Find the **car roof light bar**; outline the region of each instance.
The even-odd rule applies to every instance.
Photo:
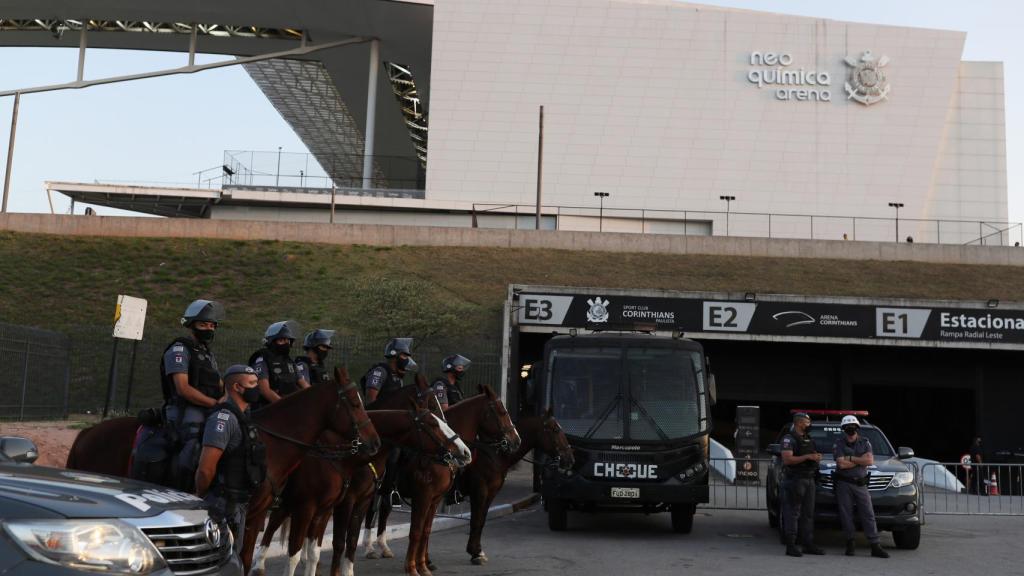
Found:
[[[811,415],[838,416],[843,415],[848,415],[861,416],[865,417],[869,416],[869,412],[865,410],[825,410],[803,409],[791,409],[790,414],[804,413]]]

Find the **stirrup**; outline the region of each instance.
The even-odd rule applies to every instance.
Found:
[[[396,507],[402,507],[403,502],[402,501],[400,493],[396,490],[393,490],[390,495],[390,504],[393,508]]]

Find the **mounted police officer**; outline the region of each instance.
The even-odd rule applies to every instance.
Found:
[[[432,386],[442,410],[447,410],[449,406],[460,402],[464,397],[458,383],[463,377],[471,362],[468,358],[457,354],[445,358],[442,362],[442,368],[444,375],[435,380]]]
[[[215,356],[210,349],[218,324],[224,317],[223,307],[217,302],[206,300],[195,300],[187,308],[180,319],[181,324],[190,331],[190,335],[176,338],[166,347],[161,365],[161,377],[165,414],[173,440],[172,444],[180,447],[175,460],[171,466],[172,482],[179,490],[191,491],[195,467],[198,460],[200,439],[203,425],[209,413],[225,395]]]
[[[258,431],[250,419],[250,406],[261,397],[255,370],[247,365],[232,365],[225,373],[227,398],[207,420],[202,440],[202,451],[195,477],[195,493],[206,500],[210,507],[210,515],[219,521],[226,520],[234,535],[235,552],[239,553],[243,544],[247,505],[252,494],[266,478],[266,450],[259,438]]]
[[[264,347],[254,353],[250,358],[249,364],[256,372],[262,397],[262,401],[252,408],[256,409],[277,401],[282,397],[308,387],[309,383],[299,373],[290,355],[291,348],[298,334],[298,328],[293,321],[280,321],[270,325],[264,333]]]
[[[395,391],[404,385],[403,379],[406,373],[415,371],[417,366],[411,355],[412,338],[393,338],[385,345],[384,354],[386,361],[375,365],[361,378],[361,385],[368,404],[372,403],[379,397]]]
[[[814,516],[816,484],[815,480],[822,456],[818,451],[808,431],[810,424],[810,417],[804,412],[794,414],[792,431],[784,436],[781,443],[781,456],[784,467],[782,484],[783,520],[786,542],[786,555],[799,557],[804,554],[823,555],[825,551],[813,544]],[[799,533],[804,541],[801,549],[796,547],[799,521]]]
[[[304,336],[303,347],[306,352],[306,356],[296,357],[295,364],[300,376],[313,385],[331,382],[331,377],[326,364],[326,359],[332,347],[331,343],[335,330],[317,329]]]
[[[845,415],[841,421],[842,436],[836,438],[833,448],[836,469],[832,475],[833,484],[840,522],[846,539],[846,556],[855,555],[855,531],[853,506],[856,504],[864,534],[871,546],[871,556],[881,558],[888,558],[889,554],[881,548],[870,494],[867,486],[869,475],[867,467],[874,465],[873,450],[868,439],[859,435],[860,424],[855,415]]]

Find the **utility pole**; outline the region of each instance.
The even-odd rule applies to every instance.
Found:
[[[542,186],[542,174],[543,152],[544,118],[544,106],[539,106],[539,122],[538,145],[537,180],[536,218],[536,231],[541,229]]]

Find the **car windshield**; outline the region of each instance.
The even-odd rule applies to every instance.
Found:
[[[810,433],[818,450],[831,457],[833,446],[837,438],[845,436],[838,424],[815,424],[810,427]],[[871,443],[873,453],[876,457],[891,458],[894,454],[890,444],[883,434],[877,428],[861,428],[859,433]]]
[[[674,348],[610,347],[555,349],[550,356],[549,365],[551,404],[555,415],[567,433],[572,436],[595,439],[669,440],[693,435],[706,429],[707,417],[703,395],[705,390],[702,358],[698,352]]]

